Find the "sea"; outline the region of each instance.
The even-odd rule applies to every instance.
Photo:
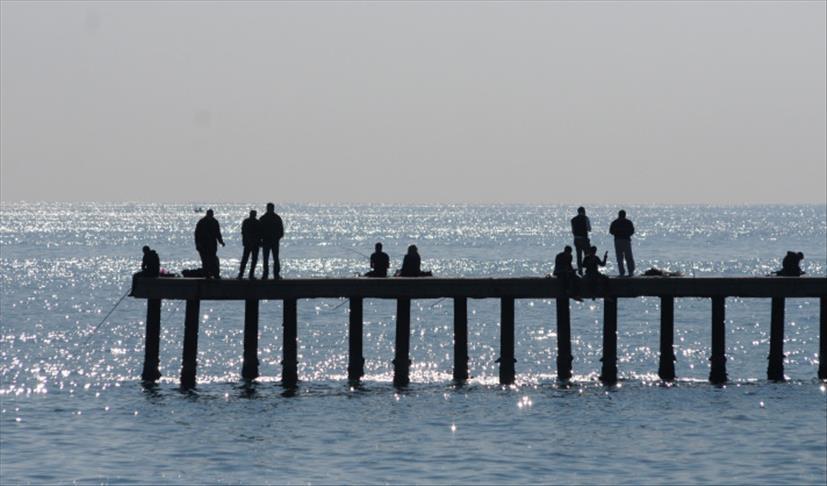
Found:
[[[413,300],[411,320],[411,385],[401,390],[392,385],[395,303],[391,300],[364,301],[366,375],[360,387],[347,383],[348,302],[342,298],[298,301],[299,385],[295,391],[281,387],[282,302],[264,300],[260,306],[260,378],[250,385],[241,381],[244,303],[206,301],[201,304],[197,388],[189,392],[178,389],[185,307],[180,300],[162,303],[161,381],[152,388],[141,384],[147,302],[125,296],[133,273],[139,270],[143,244],[157,250],[164,268],[172,273],[201,266],[193,242],[193,228],[205,209],[213,207],[227,245],[219,250],[223,278],[235,278],[242,253],[240,227],[250,208],[263,213],[265,203],[1,203],[0,208],[0,484],[281,484],[380,483],[821,484],[827,483],[827,387],[818,380],[819,300],[786,300],[785,383],[766,381],[770,323],[770,299],[726,299],[727,383],[724,387],[708,384],[711,301],[693,298],[675,299],[676,382],[667,385],[658,379],[659,299],[622,299],[618,306],[618,384],[609,388],[600,384],[602,301],[571,302],[574,377],[568,386],[557,382],[555,302],[543,298],[516,301],[516,385],[498,385],[499,301],[469,300],[470,381],[459,387],[452,382],[452,300]],[[409,244],[417,244],[424,269],[445,277],[544,276],[552,271],[554,255],[571,242],[569,221],[577,205],[414,205],[276,204],[287,231],[281,246],[282,277],[354,277],[368,270],[368,256],[380,241],[397,269]],[[779,268],[786,251],[803,251],[807,276],[827,276],[827,205],[676,206],[631,205],[624,207],[637,230],[632,243],[639,272],[654,267],[683,273],[685,279],[706,276],[764,276]],[[598,251],[609,250],[608,275],[618,274],[608,227],[620,206],[587,206]]]

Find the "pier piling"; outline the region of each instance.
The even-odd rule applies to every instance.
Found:
[[[409,375],[410,361],[409,357],[410,341],[410,314],[411,300],[407,298],[399,298],[397,302],[396,331],[395,340],[394,375],[393,382],[396,387],[406,387],[409,383]]]
[[[198,336],[200,312],[200,300],[187,300],[186,302],[182,365],[180,384],[182,389],[190,389],[195,387],[196,383],[197,350],[198,344]]]
[[[254,299],[249,299],[245,301],[245,314],[243,344],[244,349],[243,354],[242,378],[246,380],[253,380],[259,377],[259,363],[257,351],[258,345],[259,309],[259,301]]]
[[[557,297],[556,302],[557,332],[557,376],[559,380],[564,381],[569,380],[572,376],[572,363],[573,359],[571,351],[571,335],[570,312],[570,299],[567,297]]]
[[[675,377],[674,333],[674,297],[661,297],[661,317],[660,340],[660,357],[658,374],[661,379],[665,381],[673,381]]]
[[[359,298],[350,298],[349,331],[348,335],[349,341],[348,380],[352,383],[358,382],[364,374],[363,339],[363,299]]]
[[[297,362],[298,364],[297,341],[297,299],[293,298],[283,299],[283,349],[282,372],[282,385],[286,387],[294,387],[298,384]]]
[[[724,384],[727,380],[726,363],[727,359],[725,355],[725,297],[716,296],[712,298],[712,316],[711,357],[710,359],[711,365],[709,381],[714,384]]]
[[[767,379],[774,381],[784,381],[784,355],[783,351],[784,337],[785,303],[785,299],[781,298],[773,298],[771,301],[771,314],[770,347],[768,359]]]
[[[500,363],[500,384],[507,385],[513,384],[515,380],[515,351],[514,298],[504,296],[501,300],[501,338]]]
[[[161,299],[148,299],[147,306],[146,331],[145,340],[145,356],[142,374],[142,380],[148,382],[156,382],[161,376],[159,369],[160,328],[161,304]]]
[[[613,297],[608,297],[604,299],[604,312],[603,345],[602,370],[600,380],[607,385],[614,385],[617,381],[617,299]]]
[[[456,383],[461,383],[467,380],[469,376],[468,365],[468,336],[467,313],[467,298],[457,296],[454,300],[454,364],[453,377]]]

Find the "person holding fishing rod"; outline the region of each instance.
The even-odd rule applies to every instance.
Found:
[[[375,252],[370,257],[370,266],[372,270],[363,275],[367,277],[387,277],[390,264],[390,260],[388,255],[382,251],[383,247],[382,242],[377,242],[375,245]]]

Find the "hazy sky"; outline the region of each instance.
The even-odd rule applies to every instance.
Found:
[[[0,9],[0,194],[4,201],[27,200],[361,202],[691,203],[826,202],[827,194],[827,2],[453,3],[246,3],[2,2]]]

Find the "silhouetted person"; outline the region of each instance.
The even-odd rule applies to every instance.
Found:
[[[152,250],[149,246],[145,246],[142,248],[143,254],[140,276],[143,277],[158,277],[160,274],[160,261],[159,256],[156,251]]]
[[[620,276],[624,276],[626,272],[624,266],[624,259],[628,269],[628,275],[633,277],[635,266],[631,245],[631,237],[634,233],[634,227],[631,221],[626,218],[626,211],[620,210],[618,214],[618,218],[611,223],[609,233],[614,236],[614,242],[619,272]]]
[[[261,236],[258,219],[256,218],[257,214],[256,210],[251,210],[248,217],[242,223],[242,232],[243,254],[238,275],[238,279],[242,279],[248,259],[252,255],[249,277],[251,280],[255,278],[254,275],[255,269],[258,259],[259,248]]]
[[[266,212],[259,220],[259,227],[261,234],[261,242],[263,257],[263,270],[262,279],[267,279],[269,274],[269,257],[271,253],[273,257],[273,279],[280,279],[279,243],[284,234],[284,229],[282,220],[279,215],[274,212],[274,203],[268,203]]]
[[[802,252],[797,252],[788,251],[782,262],[782,269],[774,273],[779,276],[792,276],[797,277],[806,273],[800,268],[800,263],[804,256]]]
[[[219,260],[217,256],[217,245],[225,246],[221,234],[219,222],[214,217],[213,209],[208,209],[206,215],[198,221],[195,230],[195,241],[197,250],[201,258],[205,278],[220,278],[220,271]]]
[[[375,251],[370,257],[370,266],[372,270],[366,273],[365,276],[370,277],[387,277],[387,273],[390,265],[390,260],[388,255],[382,251],[383,248],[382,243],[376,243],[375,247]]]
[[[586,215],[586,211],[584,207],[579,207],[577,211],[578,215],[571,219],[571,223],[572,233],[574,237],[574,246],[576,250],[577,264],[577,273],[582,276],[583,272],[583,255],[588,253],[590,242],[588,234],[591,230],[590,220]]]
[[[432,271],[422,272],[421,269],[421,259],[418,253],[418,248],[414,245],[410,245],[406,254],[403,259],[402,268],[397,272],[398,276],[407,277],[415,277],[432,276]]]
[[[557,254],[555,260],[555,266],[552,274],[559,279],[562,287],[568,296],[580,301],[578,295],[579,279],[572,265],[573,256],[572,255],[572,247],[567,245],[562,252]]]
[[[586,256],[583,260],[583,265],[585,269],[585,274],[583,281],[587,283],[592,293],[603,290],[608,279],[607,276],[600,272],[599,267],[605,266],[607,260],[608,252],[605,252],[602,261],[597,257],[597,247],[591,245]]]
[[[142,250],[143,254],[141,266],[141,270],[133,275],[132,290],[130,290],[130,296],[134,290],[136,278],[146,278],[144,277],[157,278],[160,274],[160,260],[158,254],[148,246],[143,246]]]

